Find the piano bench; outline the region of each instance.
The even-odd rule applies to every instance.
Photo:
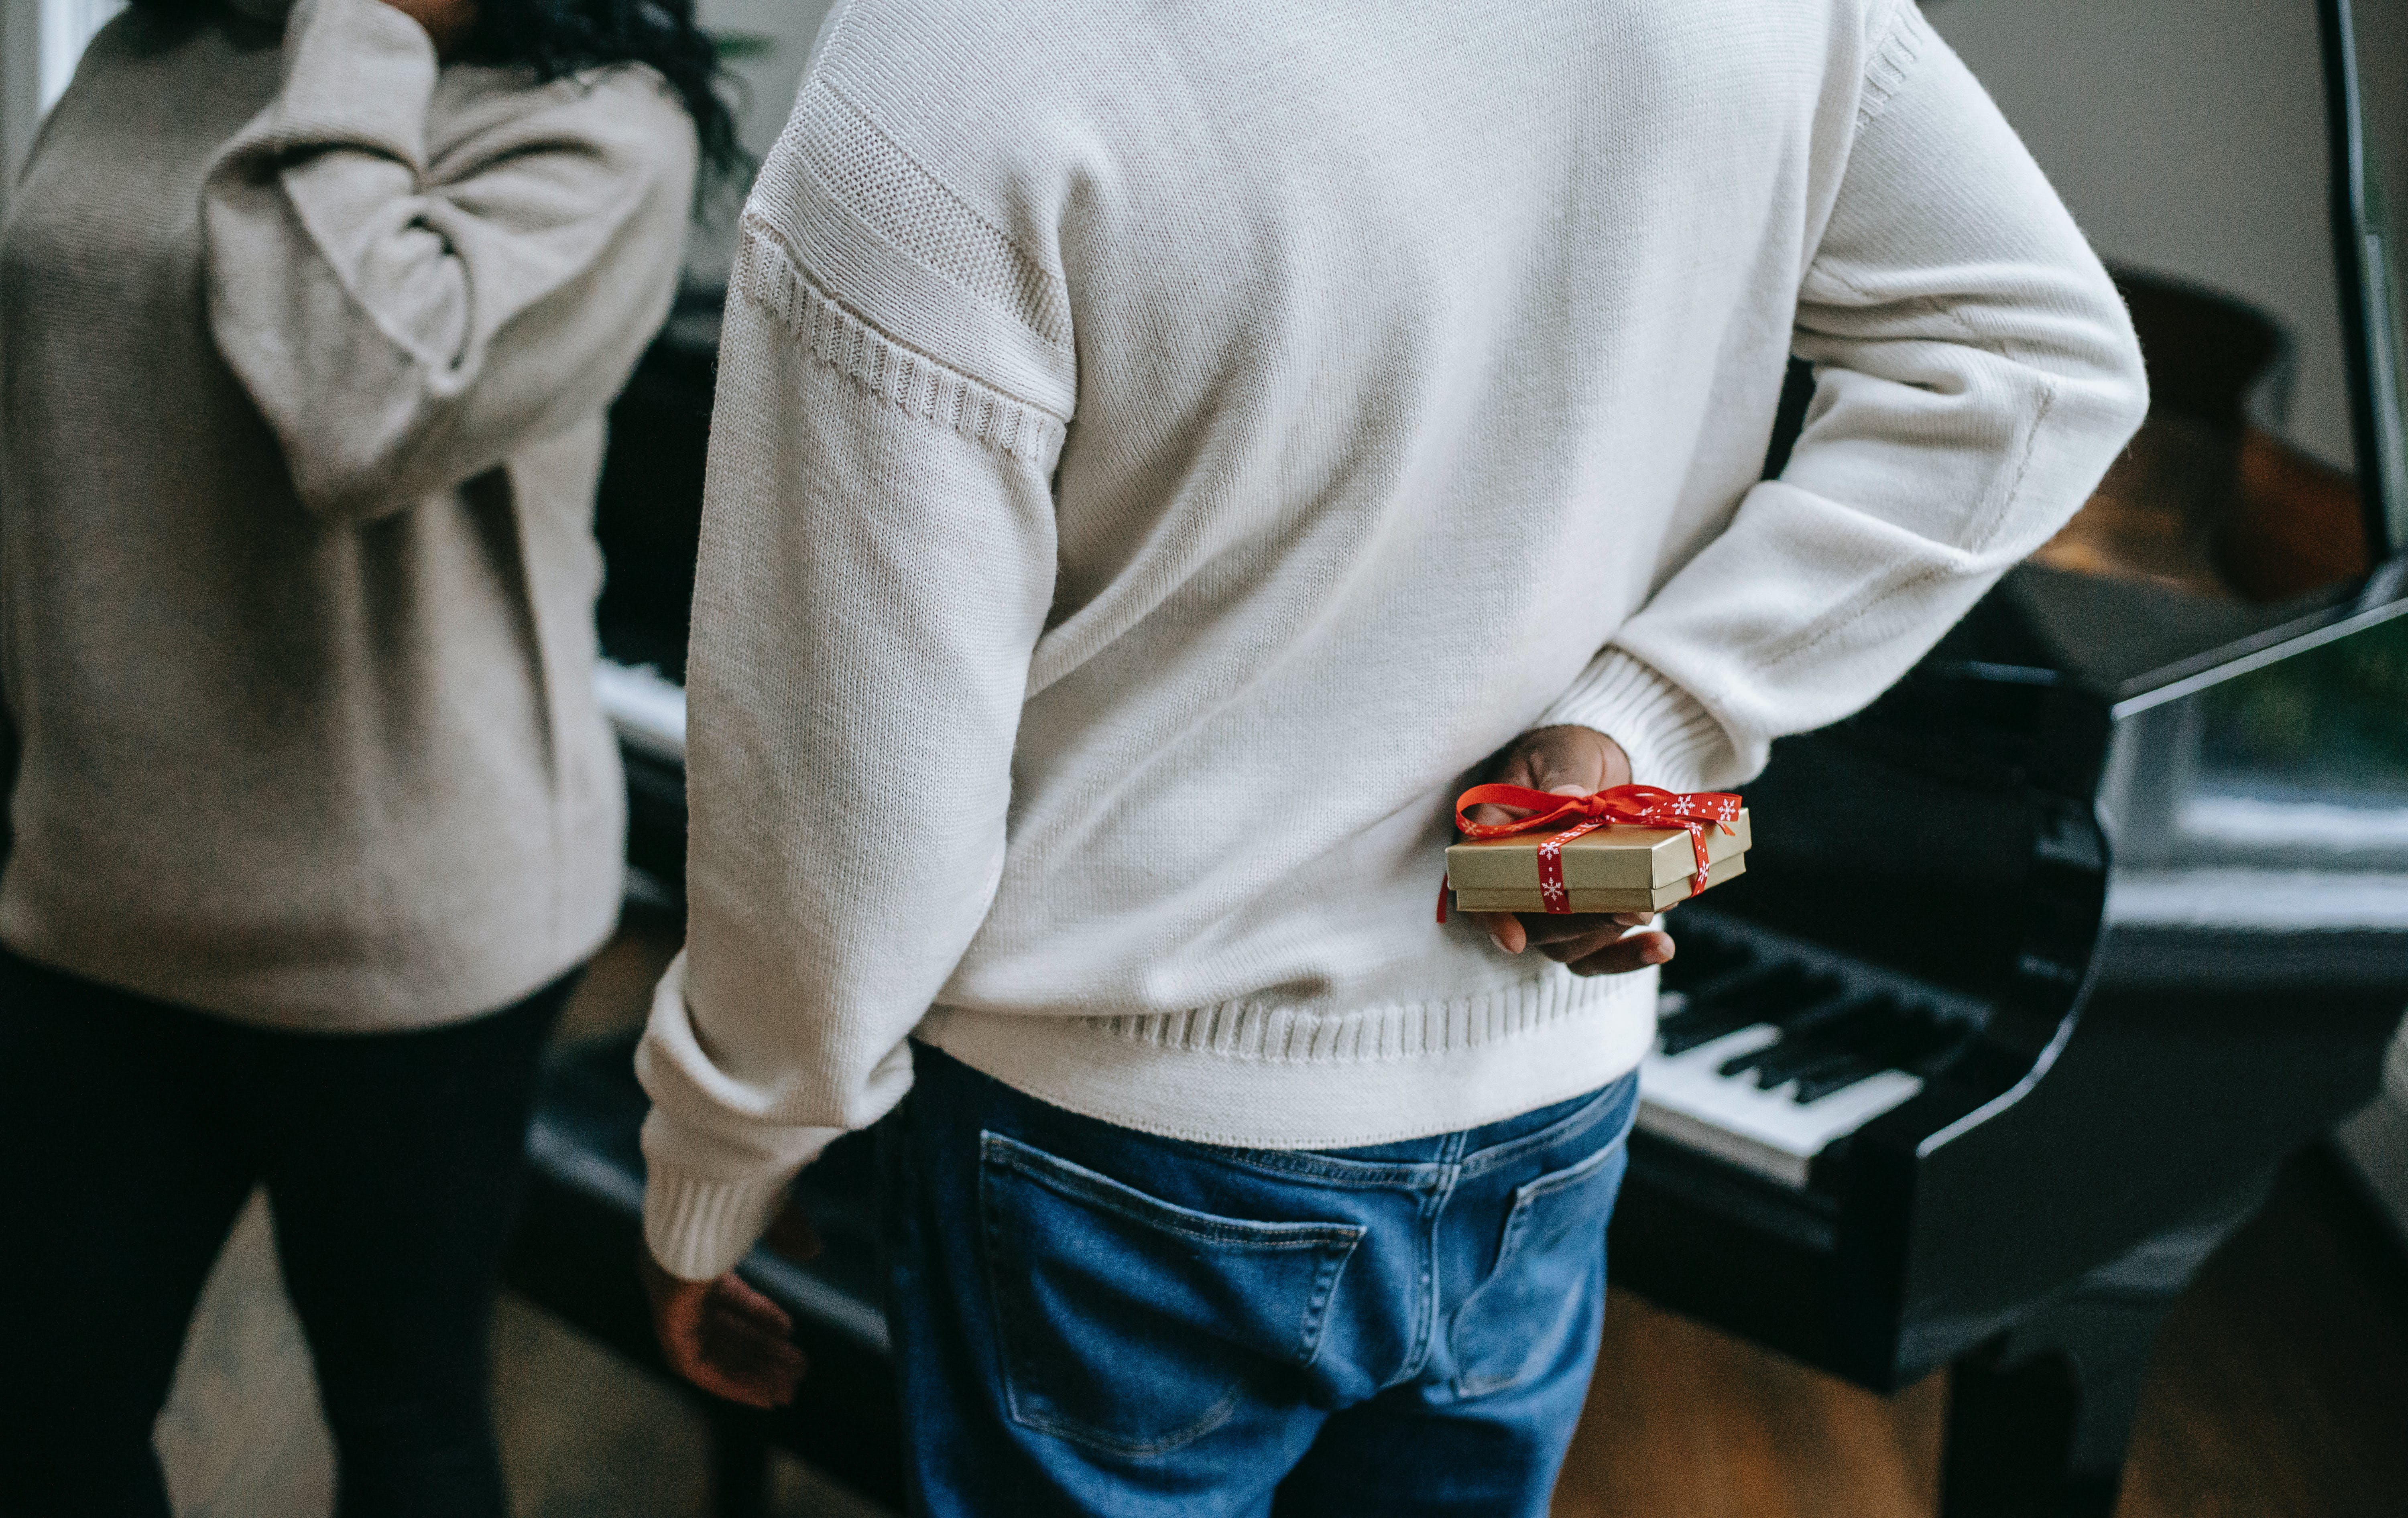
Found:
[[[796,1195],[824,1242],[825,1252],[806,1267],[756,1249],[738,1269],[789,1313],[810,1368],[793,1404],[768,1414],[739,1408],[691,1389],[711,1422],[714,1512],[721,1518],[752,1518],[765,1511],[768,1453],[779,1446],[867,1498],[899,1511],[903,1505],[902,1430],[881,1293],[869,1150],[866,1134],[842,1140],[811,1167]],[[535,1303],[656,1377],[675,1381],[657,1351],[638,1271],[644,1173],[638,1135],[647,1104],[632,1069],[634,1034],[569,1045],[552,1055],[542,1075],[527,1150],[532,1173],[520,1225],[505,1272],[506,1283]]]

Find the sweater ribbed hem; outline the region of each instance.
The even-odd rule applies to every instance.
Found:
[[[1534,728],[1559,724],[1582,725],[1613,738],[1630,758],[1635,781],[1679,791],[1698,790],[1727,778],[1735,769],[1732,747],[1720,723],[1688,693],[1669,681],[1649,666],[1618,649],[1607,648],[1592,660],[1577,680],[1531,724]]]
[[[1075,1019],[935,1008],[914,1036],[1025,1094],[1069,1110],[1146,1133],[1216,1145],[1276,1149],[1347,1148],[1447,1133],[1502,1120],[1596,1089],[1637,1067],[1654,1038],[1656,972],[1584,979],[1555,967],[1536,980],[1461,1000],[1323,1015],[1289,1009],[1237,1003],[1182,1014]]]
[[[508,1008],[593,958],[614,932],[619,915],[618,874],[620,843],[614,830],[601,850],[574,851],[559,870],[580,900],[557,936],[530,922],[514,938],[487,934],[465,944],[459,935],[429,933],[400,940],[358,938],[326,956],[225,963],[181,952],[214,926],[203,919],[155,918],[133,924],[50,904],[75,901],[75,893],[52,883],[56,879],[14,860],[0,887],[0,946],[42,966],[152,1000],[261,1028],[339,1035],[395,1034],[453,1025]]]
[[[734,1267],[760,1238],[783,1199],[790,1174],[782,1171],[738,1181],[716,1181],[648,1153],[644,1210],[645,1239],[655,1260],[671,1274],[689,1281],[712,1280]]]

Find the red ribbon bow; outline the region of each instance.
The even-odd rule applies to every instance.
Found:
[[[1710,865],[1704,829],[1712,824],[1729,834],[1742,804],[1740,795],[1724,793],[1675,794],[1652,785],[1627,784],[1584,795],[1564,795],[1515,785],[1491,783],[1472,787],[1457,797],[1457,827],[1466,838],[1482,839],[1546,830],[1571,823],[1540,843],[1538,852],[1541,891],[1547,913],[1569,913],[1569,893],[1562,877],[1561,848],[1567,842],[1606,826],[1622,825],[1685,830],[1692,838],[1695,863],[1690,895],[1701,891]],[[1530,816],[1501,823],[1472,823],[1464,814],[1473,807],[1491,804],[1530,809]],[[1442,881],[1437,921],[1447,922],[1446,884]]]

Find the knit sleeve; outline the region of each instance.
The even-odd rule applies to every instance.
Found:
[[[856,202],[821,175],[818,107],[808,94],[748,205],[724,334],[688,669],[688,946],[657,991],[638,1071],[654,1104],[644,1129],[649,1246],[671,1272],[704,1280],[734,1265],[762,1230],[787,1180],[841,1131],[867,1126],[899,1100],[911,1080],[908,1039],[983,920],[1002,869],[1011,758],[1032,652],[1052,599],[1056,549],[1050,480],[1066,415],[1005,388],[1006,379],[1068,405],[1068,386],[1042,383],[1046,337],[1025,322],[1009,254],[982,239],[983,222],[914,180],[884,202]],[[912,171],[892,158],[853,183],[874,187]],[[935,216],[918,244],[901,206]]]
[[[367,520],[484,473],[524,444],[554,436],[601,411],[621,385],[666,311],[675,286],[696,165],[694,130],[652,73],[631,67],[494,93],[461,140],[429,148],[429,108],[438,91],[436,51],[419,24],[380,0],[302,0],[287,25],[284,82],[276,99],[224,149],[203,186],[205,267],[211,326],[221,351],[277,434],[301,501],[333,517]]]
[[[1814,365],[1817,389],[1803,433],[1780,478],[1752,488],[1727,530],[1681,568],[1628,623],[1546,720],[1581,723],[1622,738],[1641,779],[1681,787],[1737,782],[1762,767],[1773,738],[1830,723],[1865,705],[1894,681],[2008,568],[2043,542],[2076,510],[2142,420],[2147,397],[2137,344],[2118,294],[2040,170],[1976,80],[1907,0],[1894,0],[1870,55],[1842,180],[1799,294],[1793,348]]]

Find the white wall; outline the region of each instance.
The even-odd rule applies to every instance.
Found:
[[[697,16],[703,24],[738,50],[726,66],[740,89],[738,133],[743,148],[756,162],[767,153],[787,121],[810,50],[833,0],[698,0]],[[690,240],[686,267],[690,283],[724,284],[732,261],[737,196],[728,195],[707,207]]]
[[[39,0],[0,0],[0,213],[5,213],[7,194],[29,145],[37,118],[39,94]]]
[[[65,88],[87,43],[106,23],[125,7],[125,0],[38,0],[41,16],[38,97],[38,107],[45,112]]]
[[[2298,344],[2299,367],[2290,420],[2292,441],[2344,467],[2353,457],[2330,246],[2321,65],[2315,0],[1928,0],[1927,14],[1991,92],[2103,255],[2113,260],[2187,278],[2249,299],[2286,322]]]
[[[88,40],[123,7],[126,0],[0,0],[0,210],[5,210],[7,188],[14,183],[41,117],[67,85]]]

